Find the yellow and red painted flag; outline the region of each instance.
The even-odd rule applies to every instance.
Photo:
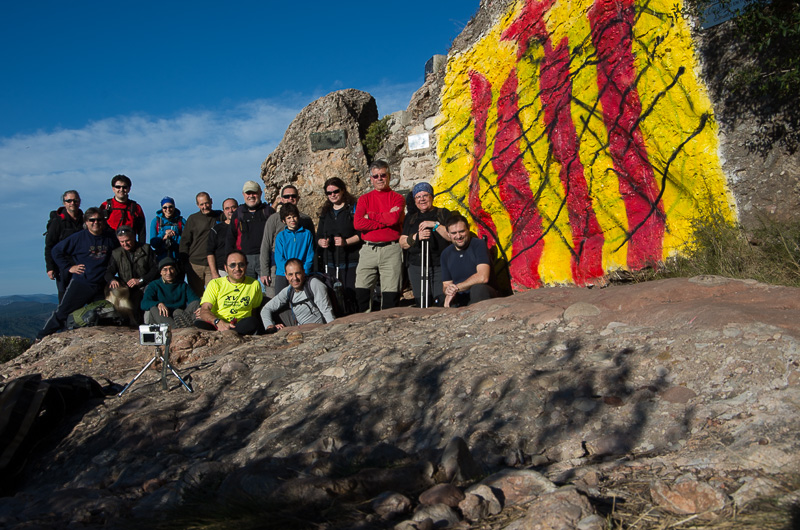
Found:
[[[519,0],[473,47],[449,58],[441,102],[441,116],[437,142],[439,161],[435,182],[437,204],[469,215],[479,236],[485,236],[507,265],[513,289],[533,288],[552,283],[575,283],[582,286],[616,268],[636,269],[658,264],[690,243],[692,220],[714,211],[731,221],[735,220],[735,206],[721,168],[715,120],[706,91],[699,79],[689,27],[672,2],[620,0]]]

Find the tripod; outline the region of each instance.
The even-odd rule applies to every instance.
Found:
[[[177,372],[169,362],[169,346],[172,335],[168,333],[163,347],[164,349],[163,356],[161,353],[161,346],[156,346],[156,353],[153,357],[142,369],[120,392],[117,396],[121,397],[123,393],[127,391],[148,368],[157,360],[161,360],[162,364],[161,385],[162,390],[167,390],[167,381],[168,369],[190,393],[194,391]]]

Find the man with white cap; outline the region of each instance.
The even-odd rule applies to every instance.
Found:
[[[245,183],[242,190],[244,202],[238,208],[231,220],[226,247],[227,253],[238,250],[244,253],[247,258],[247,265],[246,276],[259,279],[264,286],[268,284],[269,270],[262,270],[260,263],[260,257],[261,245],[266,222],[269,217],[274,211],[272,207],[262,202],[262,188],[257,182],[250,180]]]

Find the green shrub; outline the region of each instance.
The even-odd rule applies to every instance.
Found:
[[[385,116],[385,117],[372,123],[368,128],[365,137],[362,141],[368,161],[372,161],[374,157],[383,145],[389,134],[389,116]]]
[[[761,227],[749,233],[726,221],[721,215],[712,214],[692,222],[693,239],[685,253],[681,256],[668,261],[657,276],[694,276],[703,274],[716,275],[742,279],[753,279],[765,283],[795,286],[800,286],[800,221],[779,222],[765,218],[761,218]]]
[[[0,363],[5,363],[15,358],[27,350],[32,345],[32,339],[21,337],[10,337],[4,336],[0,338]]]

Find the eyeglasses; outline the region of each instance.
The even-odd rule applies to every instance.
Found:
[[[101,218],[91,218],[86,220],[88,221],[86,222],[94,223],[98,223],[103,221],[105,219]]]
[[[174,206],[170,205],[166,205],[161,208],[165,210],[168,209],[174,209]]]
[[[115,189],[122,190],[126,190],[130,188],[129,186],[125,185],[114,185],[113,188]]]
[[[431,195],[427,193],[419,193],[414,197],[416,201],[430,200],[431,199]]]
[[[383,174],[379,174],[371,175],[371,178],[375,180],[383,179],[387,179],[389,175],[387,174],[389,173],[381,173]]]
[[[246,269],[246,265],[247,266],[245,262],[233,262],[235,263],[231,263],[227,264],[227,267],[231,269],[239,268],[240,269]]]
[[[261,192],[259,191],[251,191],[249,190],[244,192],[245,195],[260,195]]]
[[[299,195],[295,194],[285,194],[287,195],[282,195],[282,198],[285,199],[289,200],[292,199],[297,199]]]
[[[337,190],[327,191],[324,193],[329,196],[341,193],[341,190],[339,189],[335,189]]]
[[[80,203],[80,199],[64,199],[64,203],[72,204],[73,203]]]

